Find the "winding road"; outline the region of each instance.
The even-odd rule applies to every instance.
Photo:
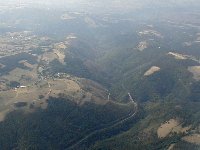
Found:
[[[80,144],[84,141],[86,140],[97,133],[102,132],[107,129],[116,127],[116,126],[121,124],[132,118],[137,114],[138,110],[138,106],[137,104],[133,99],[130,93],[128,93],[130,101],[134,104],[134,108],[135,112],[134,110],[133,114],[129,114],[129,116],[119,121],[108,127],[103,128],[98,130],[96,130],[91,133],[87,135],[83,138],[81,139],[77,142],[71,146],[65,149],[68,150],[73,150],[73,148],[74,148]]]

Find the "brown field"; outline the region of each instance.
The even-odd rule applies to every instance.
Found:
[[[170,119],[170,120],[163,124],[158,128],[157,133],[159,138],[163,138],[169,135],[173,129],[175,127],[179,125],[179,122],[178,121],[174,119]]]
[[[190,131],[191,126],[185,127],[183,128],[181,123],[176,119],[169,119],[171,120],[167,121],[158,128],[157,133],[158,137],[160,138],[164,138],[168,136],[169,135],[171,134],[169,133],[187,133],[188,131],[189,129]]]
[[[9,73],[8,75],[1,77],[4,79],[11,81],[20,81],[22,85],[23,84],[27,84],[25,85],[29,84],[27,85],[33,84],[33,82],[37,80],[37,73],[36,69],[30,70],[32,71],[21,69],[22,68],[17,68],[15,69],[10,72]]]
[[[160,69],[160,68],[156,66],[152,66],[150,69],[145,72],[144,76],[149,76],[155,73],[156,71],[157,73]]]
[[[200,134],[191,134],[193,135],[186,136],[182,138],[184,141],[195,144],[200,145]]]

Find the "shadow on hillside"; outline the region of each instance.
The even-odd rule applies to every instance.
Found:
[[[126,105],[118,105],[113,103],[109,103],[105,105],[97,105],[93,103],[85,103],[84,105],[80,106],[73,102],[67,99],[59,98],[50,98],[48,101],[48,105],[47,109],[36,109],[33,113],[29,113],[25,111],[21,110],[16,110],[8,114],[3,122],[0,123],[0,149],[58,149],[62,149],[70,145],[79,139],[80,139],[89,133],[109,125],[113,122],[128,115],[132,111],[130,106]]]

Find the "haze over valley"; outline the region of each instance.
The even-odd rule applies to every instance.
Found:
[[[200,150],[200,33],[200,2],[196,0],[171,0],[167,1],[161,0],[112,0],[108,1],[86,0],[34,0],[0,0],[0,149],[33,150],[53,149],[68,150],[160,150],[164,149],[173,150]]]

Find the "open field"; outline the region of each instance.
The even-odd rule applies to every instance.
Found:
[[[163,124],[158,128],[157,133],[159,138],[163,138],[169,135],[173,129],[175,127],[179,125],[179,122],[177,120],[173,119],[170,120]]]
[[[6,79],[10,81],[20,81],[22,85],[23,84],[32,84],[36,79],[37,81],[37,74],[36,70],[27,70],[19,68],[15,68],[17,69],[12,70],[9,74],[2,77],[4,79]]]
[[[200,145],[200,134],[191,134],[193,135],[186,136],[182,138],[184,141],[195,144]]]
[[[160,138],[164,138],[171,134],[172,133],[186,133],[190,130],[191,126],[186,127],[182,127],[182,124],[176,119],[169,119],[171,120],[167,121],[158,128],[157,133],[158,137]]]
[[[26,64],[32,70],[28,70],[20,68],[16,68],[7,75],[0,78],[4,81],[8,83],[12,81],[20,83],[20,86],[13,88],[8,87],[3,89],[6,89],[0,91],[0,121],[4,121],[3,120],[6,114],[14,109],[24,109],[31,113],[35,108],[41,108],[46,109],[48,105],[47,99],[50,97],[58,97],[63,96],[69,98],[78,104],[82,105],[86,102],[93,102],[99,104],[105,104],[108,102],[106,98],[105,89],[97,84],[89,80],[72,77],[65,78],[59,79],[61,78],[55,78],[39,79],[37,72],[37,65],[30,65],[25,61],[20,61],[20,63]],[[2,82],[1,86],[8,86]]]
[[[156,66],[152,66],[150,69],[145,72],[144,76],[149,76],[159,71],[160,69],[160,68]]]

